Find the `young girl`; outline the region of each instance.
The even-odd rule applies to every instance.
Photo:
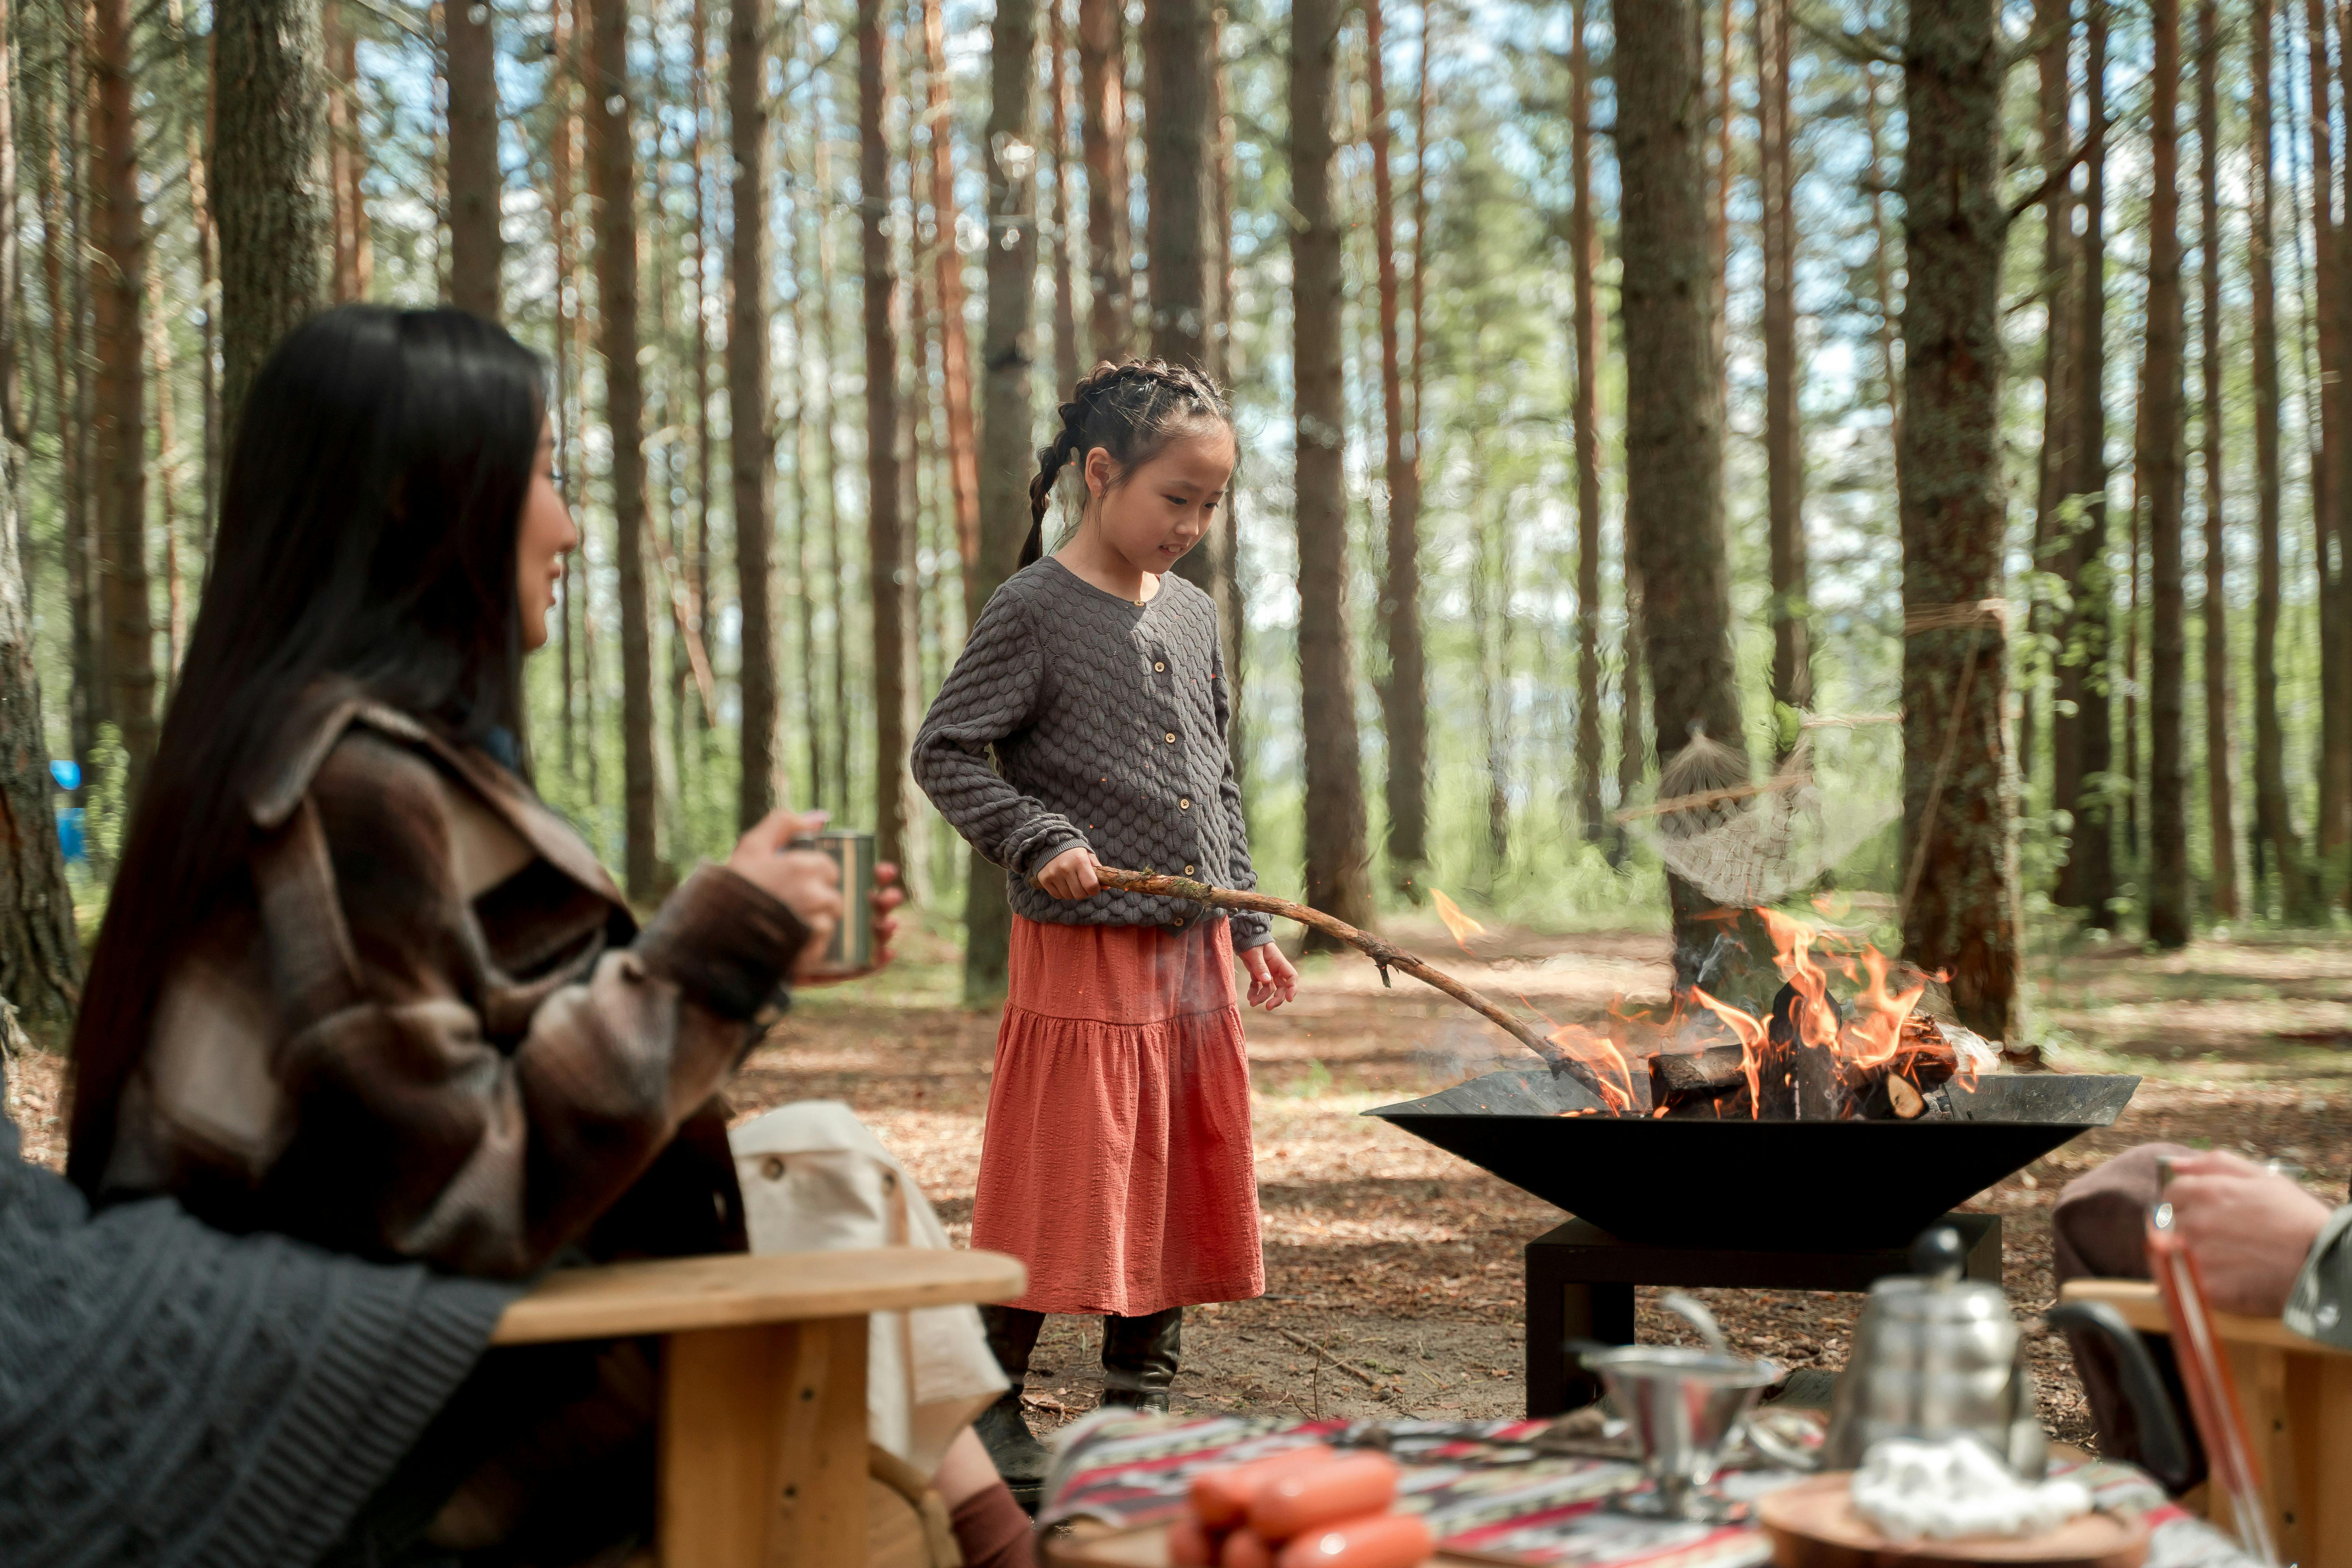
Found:
[[[1034,522],[1019,571],[989,601],[916,741],[912,768],[934,804],[968,840],[1007,870],[1013,908],[1009,998],[1001,1028],[974,1214],[972,1246],[1017,1255],[1030,1268],[1029,1295],[983,1314],[1011,1387],[979,1426],[1008,1481],[1043,1475],[1045,1457],[1019,1414],[1027,1363],[1046,1312],[1104,1313],[1105,1403],[1167,1408],[1184,1305],[1255,1297],[1263,1289],[1244,1043],[1231,967],[1236,950],[1250,975],[1249,1003],[1272,1009],[1296,995],[1297,972],[1271,942],[1268,919],[1104,889],[1097,865],[1181,874],[1234,889],[1255,887],[1239,793],[1225,741],[1230,710],[1213,600],[1170,569],[1209,532],[1237,462],[1237,437],[1219,388],[1198,372],[1133,361],[1102,364],[1076,386],[1031,488]],[[1045,512],[1066,468],[1083,482],[1077,529],[1051,558],[1042,558]]]

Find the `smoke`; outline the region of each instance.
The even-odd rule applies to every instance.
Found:
[[[1493,1037],[1480,1026],[1458,1021],[1444,1025],[1428,1044],[1412,1051],[1410,1058],[1416,1072],[1432,1087],[1441,1089],[1496,1071],[1540,1064],[1521,1047],[1499,1047]]]

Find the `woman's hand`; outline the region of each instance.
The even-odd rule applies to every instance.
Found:
[[[2281,1314],[2312,1246],[2331,1215],[2328,1207],[2289,1179],[2223,1152],[2214,1152],[2177,1158],[2163,1196],[2172,1205],[2177,1231],[2199,1263],[2212,1305],[2216,1310],[2263,1317]]]
[[[898,926],[891,912],[906,901],[907,895],[899,884],[899,868],[893,862],[877,862],[875,870],[876,888],[869,897],[871,929],[873,936],[872,960],[866,967],[854,971],[832,971],[795,975],[796,984],[804,986],[829,985],[870,975],[888,964],[893,957],[892,944]],[[824,950],[821,946],[812,952],[820,957]]]
[[[1055,898],[1068,900],[1082,900],[1101,891],[1102,885],[1097,874],[1099,864],[1090,847],[1081,845],[1061,852],[1040,868],[1033,878],[1036,885]]]
[[[784,903],[811,934],[793,966],[796,980],[810,964],[820,961],[844,915],[838,868],[831,857],[811,847],[789,847],[793,839],[822,830],[827,815],[780,809],[770,814],[741,837],[726,863],[729,868]]]
[[[1275,943],[1269,942],[1243,951],[1239,956],[1251,979],[1246,1004],[1270,1012],[1296,998],[1298,975],[1294,965]]]

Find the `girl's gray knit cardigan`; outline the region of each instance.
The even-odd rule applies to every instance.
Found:
[[[363,1263],[268,1236],[231,1237],[193,1220],[167,1198],[128,1205],[91,1216],[80,1194],[59,1176],[21,1160],[16,1128],[0,1116],[0,1562],[11,1568],[303,1568],[326,1552],[474,1364],[516,1288]]]

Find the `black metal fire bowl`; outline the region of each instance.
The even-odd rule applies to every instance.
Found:
[[[1915,1121],[1660,1120],[1611,1117],[1576,1079],[1532,1067],[1489,1073],[1425,1098],[1367,1110],[1625,1240],[1781,1251],[1895,1247],[1906,1243],[1937,1217],[2087,1130],[2111,1124],[2142,1080],[2135,1075],[1996,1075],[1979,1079],[1971,1090],[1948,1084],[1929,1116]]]

